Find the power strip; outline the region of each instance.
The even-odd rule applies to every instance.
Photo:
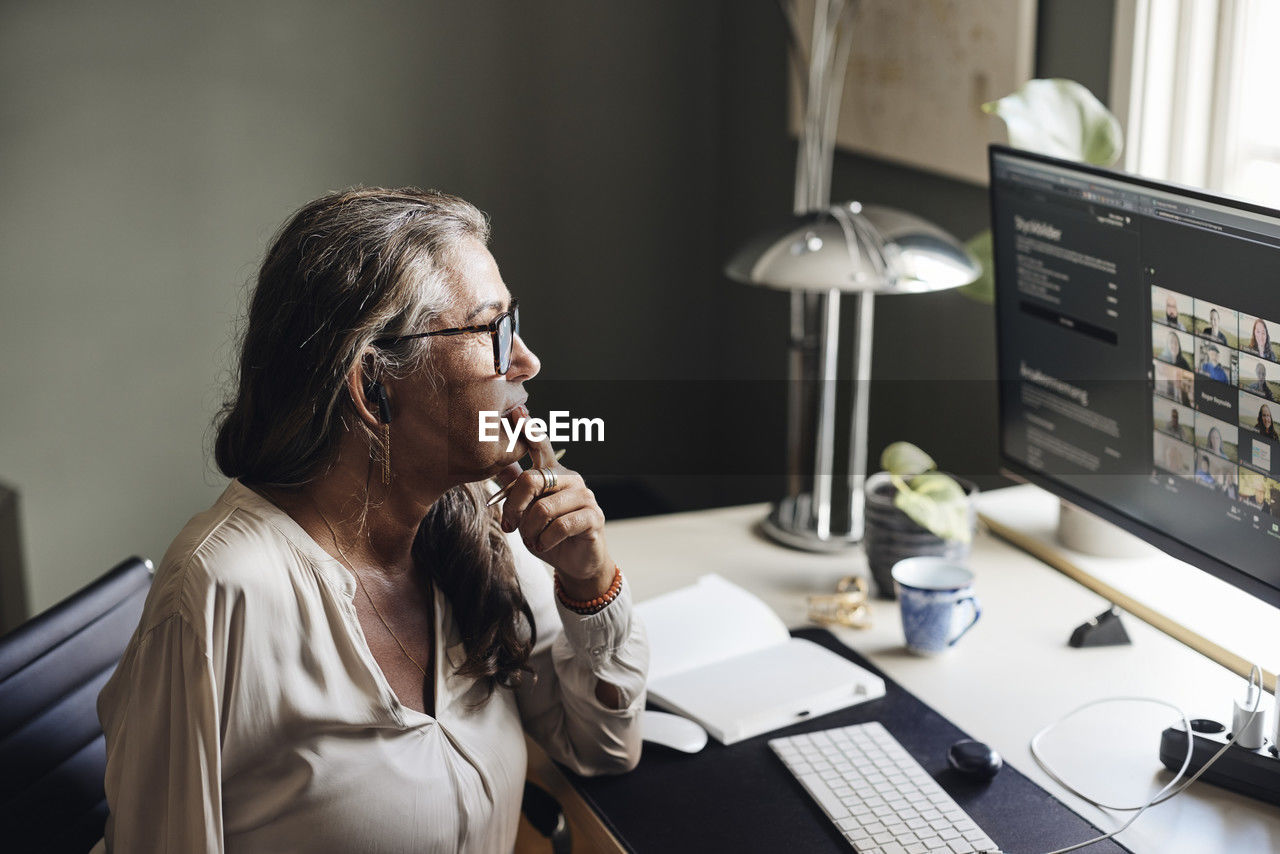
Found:
[[[1280,757],[1274,744],[1264,743],[1263,747],[1255,750],[1233,745],[1202,775],[1201,780],[1274,805],[1280,805]],[[1198,770],[1227,743],[1231,735],[1222,723],[1206,719],[1192,719],[1191,723],[1193,738],[1193,751],[1188,773],[1193,773]],[[1186,735],[1182,725],[1178,724],[1163,730],[1160,747],[1160,760],[1165,767],[1176,773],[1185,761],[1187,748]]]

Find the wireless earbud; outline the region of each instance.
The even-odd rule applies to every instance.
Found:
[[[377,411],[379,422],[385,424],[389,424],[392,419],[390,405],[384,387],[380,382],[374,381],[368,386],[368,396],[373,398]]]

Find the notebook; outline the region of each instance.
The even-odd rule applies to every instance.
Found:
[[[883,679],[810,641],[791,637],[781,619],[758,597],[712,573],[690,586],[643,602],[636,607],[649,635],[651,652],[648,694],[653,703],[699,722],[715,739],[727,745],[885,695]]]

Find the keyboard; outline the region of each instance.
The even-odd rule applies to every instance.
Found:
[[[771,740],[769,745],[859,854],[964,854],[1000,852],[996,845],[879,722],[873,722]]]

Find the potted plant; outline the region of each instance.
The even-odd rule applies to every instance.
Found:
[[[968,556],[976,523],[976,515],[971,498],[978,490],[976,485],[937,471],[936,463],[926,452],[908,442],[895,442],[884,449],[880,461],[882,470],[868,478],[866,486],[864,545],[871,573],[881,598],[894,599],[894,588],[890,573],[894,564],[905,558],[922,555],[935,555],[962,562]]]

